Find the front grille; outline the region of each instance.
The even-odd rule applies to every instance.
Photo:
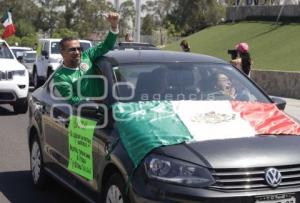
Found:
[[[4,71],[0,71],[0,80],[12,80],[13,78],[13,72],[9,71],[11,72]]]
[[[209,188],[228,191],[234,191],[243,190],[241,191],[250,190],[257,190],[261,189],[270,188],[270,187],[266,182],[264,178],[265,174],[265,170],[270,167],[263,167],[259,168],[235,169],[215,169],[212,174],[216,181],[216,183]],[[282,181],[278,188],[293,187],[300,186],[300,165],[292,165],[288,166],[283,166],[273,167],[280,171],[282,176]]]
[[[13,93],[9,92],[0,92],[0,101],[10,101],[15,100],[15,95]]]
[[[0,71],[0,80],[6,80],[7,76],[6,72]]]

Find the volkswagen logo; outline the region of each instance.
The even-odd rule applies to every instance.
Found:
[[[265,170],[265,179],[268,185],[272,187],[276,187],[280,184],[282,180],[282,176],[280,172],[280,171],[275,168],[269,168]]]

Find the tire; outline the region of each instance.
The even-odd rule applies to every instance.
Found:
[[[127,203],[129,202],[127,197],[126,195],[125,188],[126,186],[124,181],[121,175],[117,173],[114,173],[109,179],[105,187],[103,198],[103,201],[101,202],[110,203]]]
[[[35,89],[36,89],[42,85],[42,82],[37,73],[36,67],[34,67],[32,75],[32,82]]]
[[[26,98],[22,99],[18,99],[13,105],[14,112],[17,114],[23,114],[27,112],[28,108],[28,99]]]
[[[32,141],[30,152],[30,166],[33,183],[36,187],[44,189],[46,186],[49,178],[45,172],[44,167],[44,165],[42,153],[39,141],[38,142],[37,138],[33,138],[35,139]]]

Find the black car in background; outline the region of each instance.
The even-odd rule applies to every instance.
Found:
[[[291,203],[300,202],[300,139],[299,124],[291,120],[273,105],[273,101],[246,76],[225,61],[209,56],[187,53],[162,51],[140,50],[127,52],[121,51],[111,51],[103,57],[97,63],[103,75],[98,77],[106,84],[106,94],[101,98],[90,98],[78,105],[72,106],[58,95],[51,76],[45,84],[33,92],[29,101],[29,113],[28,140],[30,152],[30,163],[34,185],[44,188],[50,176],[79,194],[86,202],[196,202]],[[245,122],[240,125],[230,125],[240,114],[228,113],[220,113],[230,105],[241,107],[245,105],[251,109],[250,116],[260,106],[272,107],[278,117],[260,112],[253,122],[263,117],[272,120],[270,130],[277,126],[279,116],[294,128],[294,134],[282,132],[271,134],[258,133],[253,136],[239,136],[247,131]],[[196,141],[177,142],[175,136],[181,136],[177,127],[183,123],[172,123],[173,119],[178,119],[179,114],[167,114],[172,117],[163,120],[173,127],[167,127],[159,120],[165,118],[148,116],[151,112],[160,115],[167,109],[172,111],[172,104],[183,104],[189,110],[182,113],[183,119],[194,113],[191,122],[202,140]],[[132,105],[136,108],[145,107],[153,104],[160,104],[154,108],[138,109],[132,113],[141,119],[150,118],[148,123],[141,120],[124,123],[121,118],[114,115],[114,107],[121,104],[119,114],[129,112],[123,107]],[[138,133],[131,138],[136,142],[132,148],[140,150],[130,154],[127,148],[131,141],[120,138],[127,132]],[[145,149],[154,137],[169,135],[168,139],[160,140],[159,146]],[[135,163],[132,158],[143,151],[144,155]],[[147,140],[136,140],[141,133]],[[83,120],[75,122],[74,115]],[[285,105],[281,103],[276,105],[282,109]],[[197,110],[206,112],[201,114]],[[150,126],[144,128],[140,125]]]

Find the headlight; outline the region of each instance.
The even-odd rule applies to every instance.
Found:
[[[25,70],[16,70],[12,71],[8,71],[7,73],[8,75],[8,78],[13,78],[13,76],[24,76],[25,74]]]
[[[192,164],[182,161],[166,157],[157,155],[151,155],[145,159],[144,164],[146,173],[149,178],[156,179],[164,182],[168,182],[192,187],[205,187],[210,185],[215,182],[211,174],[206,168]]]

